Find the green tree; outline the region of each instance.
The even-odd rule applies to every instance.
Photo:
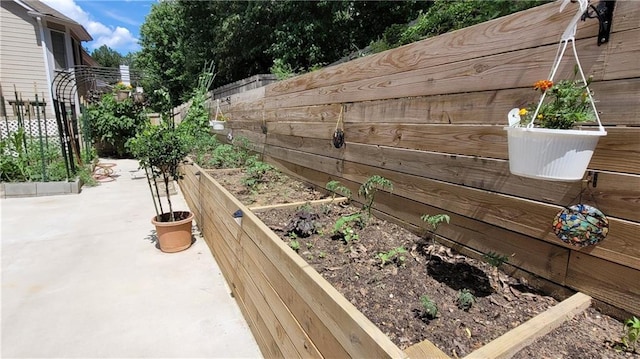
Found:
[[[106,45],[102,45],[91,53],[91,57],[98,62],[100,66],[107,67],[113,67],[118,68],[123,62],[123,56],[119,53]]]
[[[141,49],[136,58],[135,65],[144,71],[143,87],[149,89],[164,89],[168,92],[174,106],[182,102],[184,93],[190,90],[194,84],[189,82],[198,74],[187,74],[185,64],[185,25],[181,6],[176,1],[162,1],[153,4],[144,24],[140,27],[140,40]],[[149,93],[150,99],[153,104],[161,103],[162,99],[158,98],[157,93]]]

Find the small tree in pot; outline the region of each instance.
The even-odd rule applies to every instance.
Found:
[[[188,211],[174,211],[169,188],[171,181],[180,179],[179,167],[182,163],[188,152],[187,142],[183,133],[165,113],[161,124],[157,126],[150,125],[129,142],[129,147],[134,155],[140,162],[140,167],[145,169],[157,215],[153,217],[152,222],[156,228],[160,249],[165,252],[176,252],[188,248],[191,244],[191,230],[193,214]],[[160,198],[161,192],[157,184],[159,179],[162,183],[168,205],[168,212],[164,212]]]

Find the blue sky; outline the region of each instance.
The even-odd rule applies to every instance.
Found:
[[[139,50],[138,40],[140,26],[144,23],[145,17],[150,11],[151,5],[157,0],[112,0],[108,1],[102,0],[40,0],[84,26],[93,38],[93,42],[84,42],[83,46],[91,52],[102,45],[106,45],[124,55]]]

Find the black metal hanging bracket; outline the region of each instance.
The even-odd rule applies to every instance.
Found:
[[[597,18],[599,21],[599,30],[597,42],[598,46],[608,42],[612,25],[613,13],[616,0],[601,0],[596,6],[592,5],[589,6],[582,16],[582,21],[584,21],[588,18]]]

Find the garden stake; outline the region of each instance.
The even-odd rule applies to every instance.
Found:
[[[24,123],[22,115],[21,104],[21,100],[19,97],[15,84],[14,85],[14,91],[16,103],[16,107],[15,108],[17,113],[13,115],[17,115],[18,121],[18,129],[23,128],[24,128]],[[28,154],[28,152],[26,140],[26,136],[24,137],[23,138],[23,142],[25,153],[26,154]]]
[[[59,139],[60,147],[64,160],[67,177],[70,177],[70,173],[69,168],[66,152],[65,150],[63,136],[64,136],[63,129],[61,121],[60,104],[59,100],[53,98],[54,112],[55,110],[57,129],[58,127],[58,135]]]
[[[148,184],[153,201],[156,214],[156,219],[159,220],[160,218],[160,214],[158,211],[158,206],[155,201],[153,189],[151,185],[151,180],[150,180],[148,168],[146,166],[144,167],[147,180]],[[158,197],[158,201],[160,205],[160,210],[162,211],[161,203],[159,198]],[[157,187],[157,183],[156,185],[156,194],[158,190]]]
[[[48,139],[48,129],[47,125],[46,108],[46,103],[43,103],[44,106],[42,108],[42,113],[44,121],[45,135],[45,145],[47,149],[49,148]],[[43,101],[45,99],[44,94],[45,93],[42,93],[42,97]]]
[[[35,96],[36,110],[36,114],[38,126],[39,138],[39,142],[41,158],[42,168],[42,178],[43,182],[47,182],[46,168],[45,159],[44,149],[43,144],[41,123],[40,122],[39,105],[37,93],[37,88],[36,90],[35,85],[34,83]]]

